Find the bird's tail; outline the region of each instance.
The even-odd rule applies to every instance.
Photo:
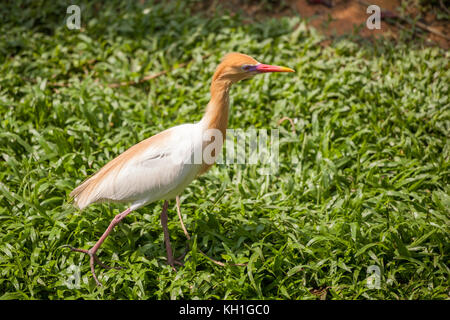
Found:
[[[77,207],[81,210],[90,204],[90,194],[91,194],[88,190],[90,186],[92,181],[92,177],[87,179],[70,193],[70,196],[74,198],[74,202],[76,207]]]

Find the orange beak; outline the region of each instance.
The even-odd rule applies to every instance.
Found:
[[[274,72],[294,72],[296,71],[290,68],[279,66],[270,65],[262,64],[258,64],[255,69],[259,72],[261,73]]]

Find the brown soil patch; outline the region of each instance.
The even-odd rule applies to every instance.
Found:
[[[244,22],[249,23],[269,17],[291,16],[298,14],[303,18],[307,19],[309,25],[317,29],[328,37],[322,44],[327,45],[336,37],[351,34],[355,34],[367,38],[376,38],[381,37],[397,39],[401,31],[413,29],[412,18],[420,16],[419,22],[414,29],[413,41],[421,38],[429,45],[437,45],[447,50],[450,48],[450,20],[438,19],[438,12],[443,13],[450,8],[442,7],[445,1],[438,5],[425,10],[412,5],[403,7],[403,13],[401,0],[331,0],[321,1],[332,3],[331,7],[321,4],[312,4],[321,0],[287,0],[283,1],[269,0],[262,1],[252,0],[210,0],[199,2],[193,10],[211,13],[217,10],[226,9],[232,13],[242,12],[246,18]],[[397,18],[382,19],[381,28],[371,30],[366,27],[366,21],[370,14],[366,13],[367,3],[378,5],[382,11],[400,16],[408,17],[408,21]],[[435,34],[429,30],[439,32],[442,36]]]

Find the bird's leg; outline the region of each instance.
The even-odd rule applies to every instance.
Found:
[[[185,227],[184,223],[182,219],[180,207],[180,200],[179,196],[176,196],[176,203],[178,216],[183,230],[188,240],[192,239],[191,238]],[[202,251],[201,250],[197,248],[198,251],[204,256],[209,259],[214,263],[220,266],[224,267],[226,265],[225,264],[221,262],[211,258]],[[176,260],[183,259],[189,250],[189,246],[188,245],[187,249],[183,255],[178,258]],[[231,266],[245,266],[248,264],[228,264]]]
[[[176,203],[177,213],[181,224],[182,230],[183,228],[184,233],[188,240],[192,239],[191,238],[185,227],[181,214],[180,205],[180,197],[178,196],[176,196]],[[186,243],[186,249],[184,253],[179,257],[175,260],[178,260],[177,262],[179,263],[181,262],[178,262],[180,260],[184,259],[189,250],[189,245],[190,244]]]
[[[179,196],[176,196],[176,204],[178,216],[180,220],[181,225],[185,235],[189,241],[191,238],[185,227],[184,223],[182,219],[180,208],[180,200]]]
[[[120,269],[120,267],[111,267],[104,264],[100,261],[96,254],[96,253],[99,248],[116,225],[131,212],[130,207],[121,213],[115,216],[106,230],[100,238],[92,248],[88,250],[75,248],[71,246],[67,245],[72,251],[81,252],[90,255],[90,266],[91,272],[97,285],[102,286],[98,279],[95,273],[94,267],[94,263],[98,264],[102,267],[108,269],[114,268],[115,269]]]
[[[167,213],[168,207],[168,202],[169,201],[165,200],[161,214],[161,224],[163,229],[164,235],[164,240],[166,248],[168,264],[171,266],[174,271],[176,271],[176,269],[174,265],[175,261],[173,257],[172,247],[171,246],[168,227],[167,223],[168,221],[168,217]]]

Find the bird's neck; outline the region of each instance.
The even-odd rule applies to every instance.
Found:
[[[211,98],[206,109],[205,114],[202,120],[204,123],[206,129],[217,129],[221,131],[223,139],[225,139],[225,136],[228,122],[229,104],[229,90],[231,86],[231,82],[226,80],[220,79],[216,79],[212,82],[210,91],[211,93]]]

